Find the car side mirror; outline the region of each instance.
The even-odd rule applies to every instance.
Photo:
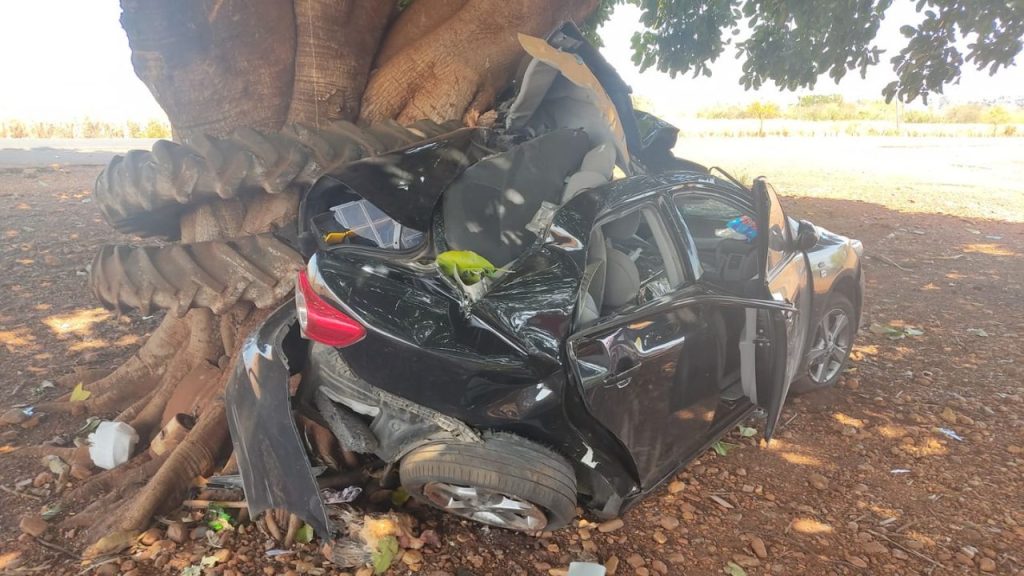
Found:
[[[805,220],[801,220],[799,223],[796,241],[796,249],[803,251],[811,250],[819,242],[819,236],[813,224]]]

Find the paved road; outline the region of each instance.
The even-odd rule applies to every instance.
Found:
[[[0,138],[0,167],[46,166],[51,164],[70,165],[105,165],[115,154],[122,154],[131,149],[150,149],[156,140],[150,139],[10,139]]]

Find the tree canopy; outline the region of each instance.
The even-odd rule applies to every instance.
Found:
[[[824,74],[838,82],[852,70],[864,75],[867,69],[888,59],[898,77],[881,91],[888,101],[897,97],[905,102],[942,92],[945,85],[958,82],[964,65],[994,73],[1013,64],[1022,49],[1024,34],[1024,0],[917,0],[915,8],[920,21],[899,28],[907,44],[891,56],[878,46],[875,40],[886,13],[894,6],[891,0],[602,0],[587,26],[592,30],[607,20],[616,4],[634,4],[641,9],[640,29],[632,35],[633,61],[642,71],[652,67],[672,75],[692,72],[694,76],[711,76],[710,64],[732,48],[743,62],[740,83],[748,90],[772,83],[781,89],[811,88]]]

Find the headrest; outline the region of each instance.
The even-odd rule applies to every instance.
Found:
[[[602,175],[606,181],[611,179],[615,164],[616,156],[614,148],[607,143],[602,143],[591,150],[585,155],[580,168],[581,171],[586,171],[595,172]]]
[[[639,227],[641,214],[638,210],[606,224],[602,228],[606,238],[612,240],[625,240],[631,238],[637,231]]]
[[[590,171],[580,171],[569,177],[564,190],[561,201],[563,205],[570,200],[577,194],[583,190],[602,185],[608,182],[608,179],[596,172]]]

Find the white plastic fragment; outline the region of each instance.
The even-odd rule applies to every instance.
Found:
[[[93,464],[102,469],[112,469],[128,461],[139,439],[135,430],[129,425],[123,422],[104,421],[99,424],[94,432],[90,434],[88,438],[90,446],[89,454]]]
[[[606,568],[603,565],[590,562],[571,562],[568,571],[568,576],[605,576],[606,572]]]

